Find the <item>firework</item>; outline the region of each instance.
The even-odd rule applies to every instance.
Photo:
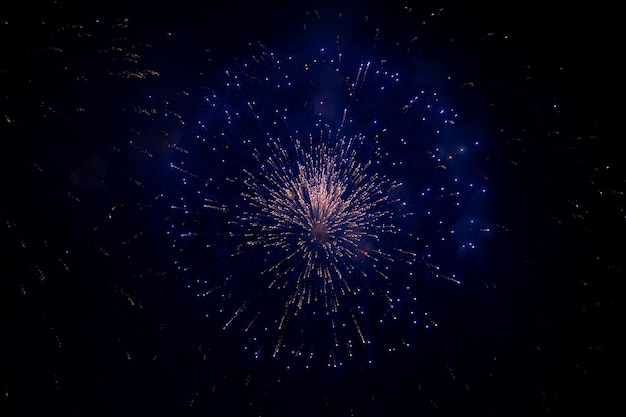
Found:
[[[409,91],[398,73],[385,68],[385,61],[364,61],[348,70],[342,52],[317,51],[283,58],[261,45],[251,58],[223,72],[224,83],[204,90],[202,110],[192,140],[175,147],[171,168],[179,186],[171,191],[168,233],[172,241],[178,269],[221,328],[240,336],[242,345],[256,357],[290,358],[307,366],[317,362],[336,367],[354,355],[371,362],[378,352],[410,347],[418,338],[417,330],[437,327],[421,294],[437,280],[459,284],[453,266],[459,250],[471,250],[475,219],[469,216],[466,202],[485,191],[472,182],[450,174],[457,159],[462,160],[477,143],[467,146],[453,142],[457,113],[443,106],[438,93],[431,86]]]
[[[370,164],[357,163],[353,142],[363,138],[337,138],[336,146],[310,144],[310,151],[305,151],[299,141],[295,141],[295,155],[291,156],[278,141],[274,142],[274,154],[262,165],[259,177],[246,171],[245,211],[238,216],[236,224],[243,230],[237,234],[245,241],[244,249],[235,256],[249,256],[252,251],[259,252],[266,266],[254,280],[259,279],[270,289],[276,289],[283,310],[278,321],[279,338],[272,354],[277,355],[287,343],[284,339],[290,325],[302,329],[299,316],[314,314],[328,321],[328,330],[335,335],[339,323],[344,327],[343,317],[351,317],[355,339],[362,344],[368,344],[358,319],[367,307],[363,303],[361,292],[370,292],[370,296],[391,302],[381,290],[386,286],[371,285],[373,281],[390,280],[387,264],[401,258],[400,253],[386,252],[378,247],[383,236],[397,233],[393,220],[393,209],[385,208],[389,203],[390,193],[401,185],[390,183],[375,173],[368,174]],[[247,301],[228,322],[227,326],[245,312]],[[253,325],[258,316],[254,312],[246,327]],[[410,258],[413,254],[403,253]]]

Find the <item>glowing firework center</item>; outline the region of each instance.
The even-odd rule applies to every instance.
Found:
[[[285,262],[294,258],[304,260],[304,267],[299,271],[294,292],[297,296],[291,301],[300,303],[311,298],[317,277],[323,280],[322,290],[336,307],[338,295],[350,291],[351,285],[346,279],[346,272],[351,272],[357,260],[369,259],[374,263],[383,253],[366,249],[365,239],[377,240],[380,233],[389,233],[394,230],[385,226],[388,222],[380,222],[390,213],[381,207],[387,199],[389,189],[395,186],[376,174],[368,174],[369,164],[362,165],[356,161],[352,140],[346,141],[341,138],[333,148],[323,144],[316,146],[309,152],[304,151],[299,141],[295,143],[297,167],[295,172],[291,169],[288,152],[276,140],[274,156],[268,159],[258,177],[248,173],[246,184],[250,192],[243,195],[253,209],[247,212],[245,220],[261,233],[251,242],[266,247],[281,248],[286,256],[270,268],[281,276],[290,272],[293,264]],[[342,291],[328,291],[329,287]],[[285,269],[278,268],[285,263]]]

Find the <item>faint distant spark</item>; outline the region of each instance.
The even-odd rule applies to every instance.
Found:
[[[334,317],[342,309],[353,310],[352,301],[343,302],[359,295],[371,273],[388,281],[388,262],[394,262],[394,254],[381,249],[379,242],[382,235],[392,235],[398,232],[388,207],[390,203],[402,204],[398,200],[390,201],[390,192],[401,185],[371,172],[371,162],[358,163],[355,145],[363,137],[358,136],[350,138],[337,138],[336,145],[329,145],[324,142],[314,145],[311,137],[309,149],[305,149],[299,140],[295,141],[295,159],[278,140],[273,141],[273,155],[262,164],[258,175],[245,170],[247,191],[242,195],[249,207],[237,219],[240,226],[244,228],[245,245],[279,249],[281,255],[271,261],[260,275],[267,278],[268,287],[284,291],[288,294],[284,302],[284,310],[278,324],[280,332],[287,327],[295,313],[322,304],[335,332],[337,323]],[[349,315],[362,345],[368,342],[357,319],[357,311],[350,311]],[[227,327],[244,310],[240,308],[228,322]],[[274,356],[280,351],[283,343],[280,339],[274,350]]]

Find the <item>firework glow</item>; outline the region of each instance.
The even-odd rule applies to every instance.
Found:
[[[318,302],[322,304],[334,330],[337,311],[344,308],[343,301],[353,299],[358,296],[364,283],[369,279],[364,263],[369,263],[371,271],[385,280],[389,279],[388,272],[378,265],[383,260],[394,261],[394,255],[375,248],[382,234],[392,234],[396,231],[391,219],[391,211],[381,208],[388,200],[389,192],[400,185],[388,183],[375,174],[366,175],[370,166],[357,163],[351,140],[341,138],[334,149],[321,144],[307,153],[299,142],[295,144],[297,155],[295,171],[290,168],[290,156],[277,142],[275,157],[268,160],[259,179],[250,173],[246,183],[249,193],[243,195],[252,210],[241,215],[238,221],[246,227],[244,235],[249,245],[259,245],[262,249],[277,248],[285,255],[261,273],[268,276],[268,287],[284,290],[289,293],[284,305],[285,309],[278,326],[280,330],[288,326],[295,312],[305,309]],[[356,311],[348,305],[348,316],[352,317],[359,341],[363,344],[367,343],[356,316],[363,314],[362,306]],[[275,350],[276,355],[281,347],[280,341]]]
[[[484,188],[450,175],[456,159],[462,160],[471,148],[461,145],[440,148],[446,129],[456,127],[457,113],[443,106],[436,91],[424,88],[410,95],[399,74],[385,69],[383,60],[377,65],[365,60],[352,72],[343,68],[343,54],[332,54],[321,48],[312,58],[288,56],[284,61],[264,47],[252,59],[224,72],[226,80],[221,88],[207,89],[204,95],[205,110],[195,129],[194,140],[176,147],[171,171],[183,187],[172,197],[169,235],[178,254],[176,264],[205,305],[210,306],[207,317],[217,317],[225,330],[240,329],[244,347],[256,356],[292,357],[308,366],[318,358],[329,367],[341,366],[345,358],[358,356],[372,362],[373,352],[409,348],[417,340],[416,328],[431,329],[439,326],[421,300],[421,291],[439,279],[454,285],[461,283],[453,269],[441,266],[442,256],[475,249],[474,219],[466,215],[468,200],[485,194]],[[402,151],[421,149],[418,160],[406,161]],[[194,243],[208,259],[219,258],[214,262],[198,262]],[[390,107],[372,106],[378,100],[390,100]],[[202,155],[215,161],[202,163]]]

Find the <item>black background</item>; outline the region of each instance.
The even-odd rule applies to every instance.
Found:
[[[420,30],[407,16],[402,2],[182,2],[30,3],[1,13],[2,72],[2,229],[5,271],[2,278],[2,355],[0,374],[2,415],[208,415],[301,416],[440,415],[515,416],[566,415],[579,411],[603,416],[617,404],[619,305],[618,281],[624,277],[623,247],[625,174],[619,151],[621,135],[611,127],[619,83],[612,11],[595,4],[587,7],[536,2],[414,2],[415,15],[427,17],[431,10],[442,14]],[[148,200],[164,185],[158,165],[110,148],[125,148],[128,139],[115,134],[133,127],[124,109],[156,87],[165,98],[177,91],[198,89],[197,72],[217,71],[248,51],[247,42],[259,40],[268,45],[286,45],[316,9],[323,19],[308,29],[313,38],[343,33],[353,48],[372,41],[358,22],[368,15],[388,38],[403,40],[412,33],[424,34],[423,52],[459,78],[475,85],[459,104],[468,117],[486,118],[486,163],[492,195],[492,239],[482,248],[476,286],[469,285],[458,304],[447,307],[441,330],[414,350],[391,355],[373,367],[348,364],[340,369],[291,370],[242,355],[235,340],[209,327],[195,298],[171,272],[167,243],[149,226],[160,218],[159,206]],[[109,22],[128,17],[128,43],[152,46],[144,58],[161,73],[157,81],[133,82],[92,75],[111,64],[97,51],[111,44],[110,32],[97,30],[96,19]],[[65,40],[57,29],[74,24],[90,25],[93,41]],[[40,58],[37,51],[66,42],[59,60]],[[72,89],[74,70],[90,77],[81,93]],[[85,118],[71,116],[72,103],[83,101],[89,109]],[[69,175],[79,166],[89,167],[71,184]],[[139,193],[129,178],[144,181]],[[44,103],[57,103],[52,113]],[[213,63],[207,65],[207,48]]]

